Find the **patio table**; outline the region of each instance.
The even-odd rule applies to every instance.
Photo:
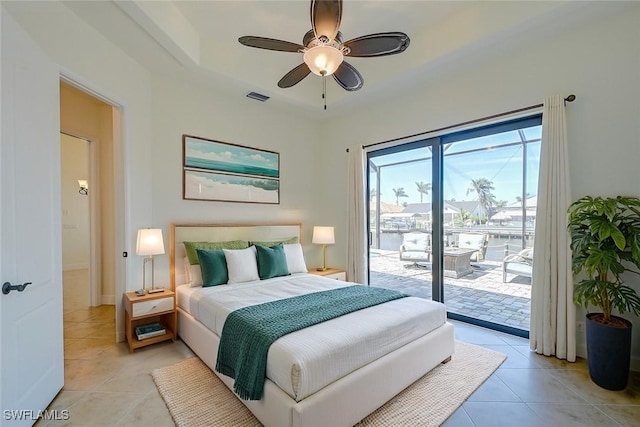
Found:
[[[470,260],[471,256],[475,251],[474,249],[470,249],[447,247],[444,251],[444,271],[443,273],[445,277],[449,277],[458,278],[473,272],[473,268],[471,267]]]

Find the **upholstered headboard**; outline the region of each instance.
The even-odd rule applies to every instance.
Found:
[[[301,244],[301,224],[172,224],[170,228],[170,261],[171,289],[175,290],[176,285],[184,283],[184,258],[186,254],[183,242],[187,241],[208,242],[218,242],[236,240],[259,241],[267,241],[284,240],[297,236]]]

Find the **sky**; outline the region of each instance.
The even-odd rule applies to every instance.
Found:
[[[523,165],[523,149],[522,144],[507,147],[503,145],[521,141],[517,130],[494,135],[452,143],[444,146],[444,200],[454,199],[458,201],[469,200],[478,200],[475,192],[467,194],[472,179],[485,178],[493,182],[495,200],[504,200],[508,203],[516,203],[516,197],[522,195]],[[408,196],[400,198],[399,203],[420,203],[420,197],[415,182],[431,182],[431,152],[427,147],[373,158],[374,164],[382,166],[381,171],[381,201],[396,204],[393,188],[403,187]],[[527,146],[527,193],[533,196],[537,193],[541,130],[541,125],[522,130],[525,137],[530,142]],[[383,166],[393,163],[421,158],[426,160],[394,166]],[[371,188],[375,188],[375,175],[371,175]],[[423,202],[430,202],[431,194],[423,197]],[[483,148],[484,150],[472,152],[467,151]]]

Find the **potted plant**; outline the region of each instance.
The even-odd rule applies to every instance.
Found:
[[[587,354],[589,371],[592,380],[601,387],[611,390],[623,390],[627,385],[630,363],[632,323],[611,313],[615,308],[620,315],[629,312],[640,315],[640,298],[634,289],[623,283],[621,276],[626,270],[640,275],[640,199],[621,196],[613,198],[591,197],[587,196],[575,201],[569,208],[569,231],[571,236],[572,268],[574,274],[585,273],[587,277],[576,284],[574,291],[574,302],[583,306],[588,310],[592,305],[602,311],[586,315]]]

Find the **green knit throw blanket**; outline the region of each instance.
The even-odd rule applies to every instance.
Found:
[[[356,285],[332,290],[317,292],[242,308],[231,312],[226,319],[221,336],[218,352],[216,371],[235,379],[234,390],[240,398],[247,400],[258,400],[262,398],[266,374],[267,354],[272,343],[279,338],[290,333],[349,313],[390,301],[408,296],[402,293],[386,289]]]

